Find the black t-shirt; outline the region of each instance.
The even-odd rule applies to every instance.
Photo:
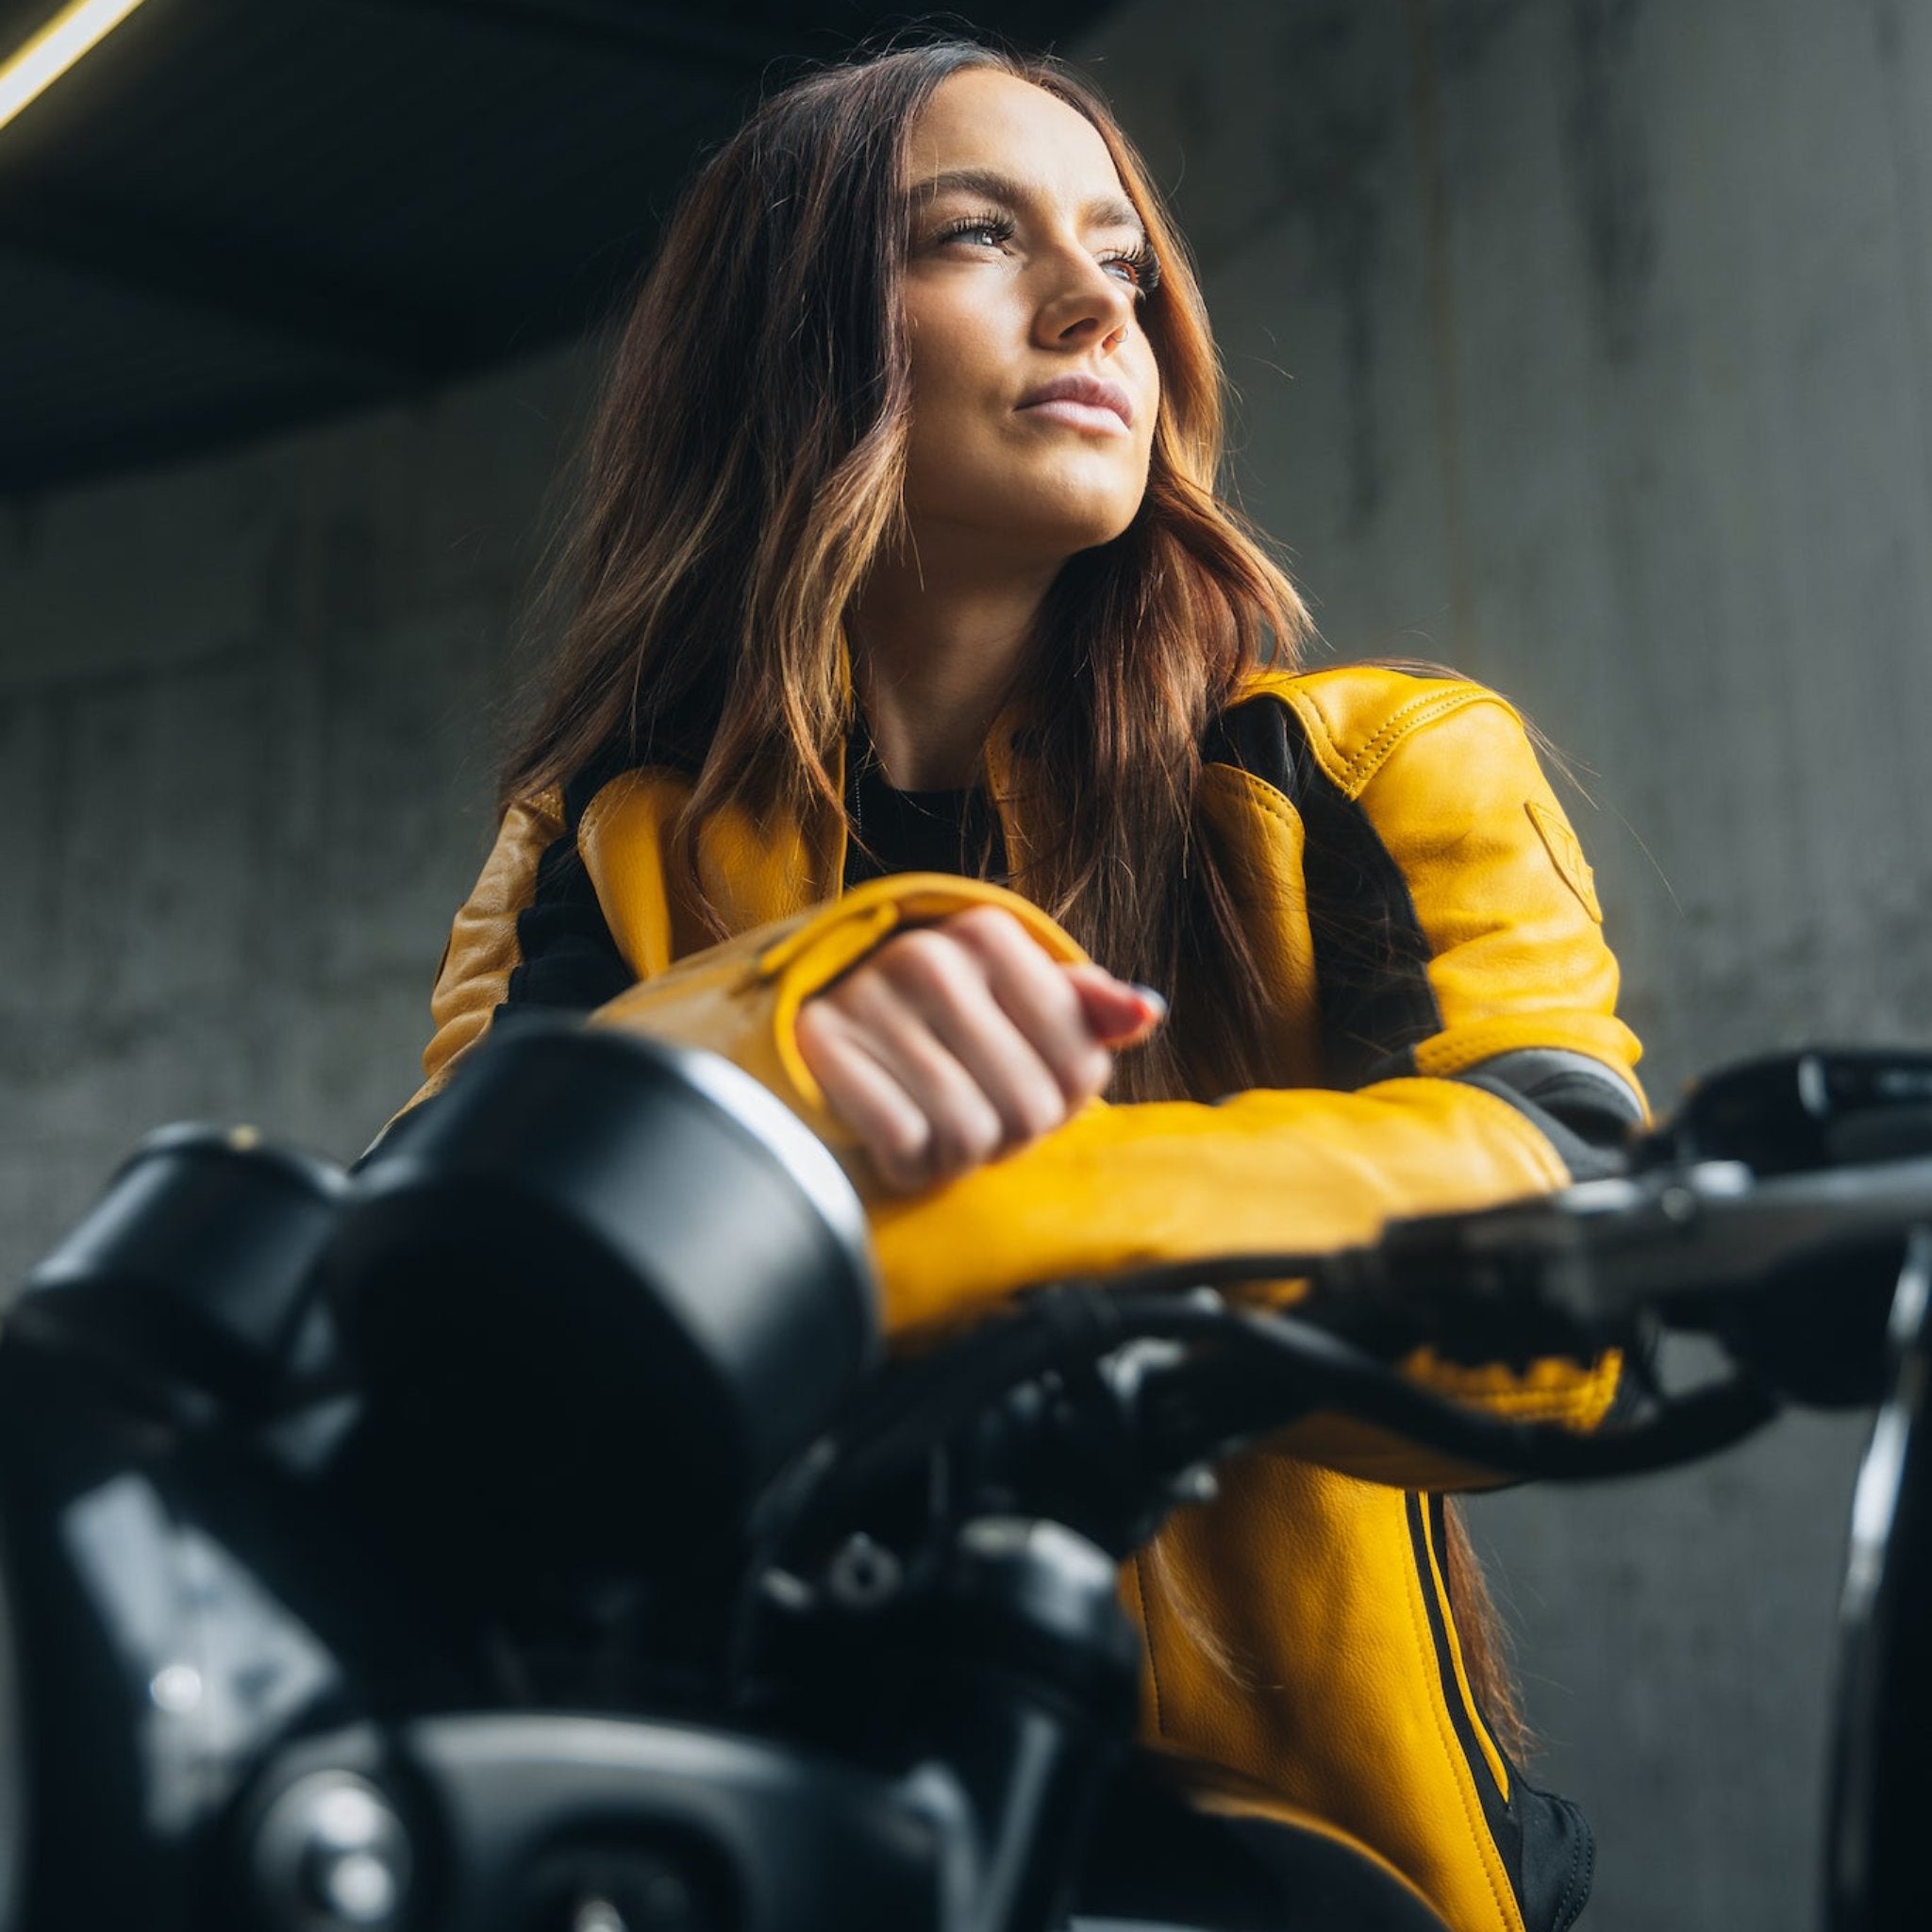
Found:
[[[856,773],[846,791],[850,826],[843,883],[848,888],[868,879],[907,872],[936,872],[1004,880],[1006,861],[998,818],[981,789],[926,791],[902,791],[890,786],[874,759],[855,758]]]

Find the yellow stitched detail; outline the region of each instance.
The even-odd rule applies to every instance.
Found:
[[[1326,719],[1309,696],[1301,691],[1284,693],[1307,726],[1310,747],[1326,774],[1339,786],[1346,786],[1348,766],[1328,727]]]
[[[1601,1065],[1607,1074],[1623,1082],[1641,1104],[1645,1101],[1644,1091],[1630,1066],[1607,1051],[1625,1031],[1613,1015],[1580,1015],[1563,1011],[1535,1011],[1456,1024],[1447,1030],[1417,1043],[1415,1054],[1416,1072],[1426,1077],[1452,1077],[1501,1054],[1519,1048],[1543,1048],[1579,1053]]]
[[[1483,687],[1464,684],[1416,699],[1399,709],[1352,759],[1349,768],[1350,797],[1357,797],[1403,739],[1431,723],[1477,702],[1494,702],[1507,711],[1509,707]]]
[[[1206,775],[1210,779],[1233,785],[1246,792],[1257,807],[1290,827],[1299,827],[1302,822],[1291,801],[1279,788],[1240,767],[1226,766],[1210,766]]]
[[[1354,754],[1345,754],[1311,695],[1295,691],[1285,694],[1308,727],[1310,745],[1324,772],[1353,801],[1396,746],[1408,733],[1471,704],[1488,701],[1515,715],[1505,700],[1487,688],[1461,680],[1445,686],[1431,685],[1401,705]]]

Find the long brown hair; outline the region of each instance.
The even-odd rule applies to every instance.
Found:
[[[1193,831],[1205,732],[1256,665],[1292,666],[1310,630],[1303,602],[1255,530],[1217,493],[1224,455],[1224,386],[1218,356],[1186,248],[1131,143],[1091,85],[1058,60],[942,39],[821,70],[766,100],[699,172],[672,217],[618,345],[552,591],[571,611],[540,708],[505,764],[505,805],[598,767],[680,758],[696,776],[676,837],[687,886],[722,938],[724,922],[704,903],[694,862],[698,827],[729,805],[809,818],[843,812],[835,756],[855,724],[844,618],[880,553],[903,537],[902,490],[913,394],[901,308],[908,131],[939,85],[961,69],[995,68],[1039,87],[1078,110],[1101,134],[1162,270],[1141,312],[1162,375],[1147,494],[1129,529],[1065,565],[1038,621],[1024,779],[1035,847],[1012,884],[1051,912],[1113,972],[1163,989],[1174,1003],[1171,1024],[1117,1070],[1122,1097],[1216,1093],[1268,1081],[1263,983],[1220,858]],[[1514,1707],[1472,1561],[1458,1535],[1448,1564],[1479,1696],[1506,1724]]]
[[[574,609],[541,712],[507,763],[506,803],[614,757],[619,764],[679,752],[697,774],[678,841],[691,889],[697,826],[728,804],[801,817],[841,812],[835,752],[854,723],[843,618],[878,556],[903,534],[902,491],[912,395],[902,309],[908,129],[941,81],[965,68],[993,67],[1044,89],[1083,114],[1103,137],[1163,270],[1141,313],[1163,379],[1146,497],[1129,530],[1067,563],[1038,620],[1023,787],[1032,802],[1028,862],[1012,880],[1118,974],[1159,987],[1175,1002],[1169,1037],[1122,1063],[1124,1096],[1221,1091],[1262,1078],[1262,982],[1216,856],[1191,837],[1205,730],[1257,662],[1292,663],[1308,628],[1303,604],[1258,538],[1216,493],[1224,444],[1222,375],[1194,274],[1139,158],[1096,92],[1058,61],[941,40],[820,71],[767,100],[701,170],[671,220],[622,340],[591,445],[562,575]]]

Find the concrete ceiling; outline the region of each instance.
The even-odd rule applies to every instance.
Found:
[[[731,127],[762,84],[909,17],[866,0],[715,0],[708,6],[651,0],[151,0],[0,135],[0,497],[168,460],[298,423],[416,393],[584,328],[630,287],[695,151]],[[1033,47],[1057,42],[1106,11],[1105,0],[991,0],[974,8],[976,25]],[[0,56],[53,13],[59,0],[0,0]]]

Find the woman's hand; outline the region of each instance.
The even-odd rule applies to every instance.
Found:
[[[1008,911],[985,906],[897,936],[804,1007],[796,1024],[799,1049],[835,1113],[858,1134],[885,1183],[908,1193],[952,1178],[1050,1132],[1104,1090],[1111,1074],[1114,1050],[1141,1042],[1158,1026],[1166,1009],[1159,996],[1092,965],[1066,966],[1052,959]]]

